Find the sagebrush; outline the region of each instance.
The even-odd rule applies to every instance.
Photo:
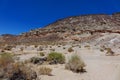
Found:
[[[65,68],[74,72],[81,72],[85,71],[84,68],[86,66],[82,59],[80,59],[82,58],[77,55],[72,55],[68,62],[67,64],[66,62]]]
[[[47,59],[50,63],[55,64],[60,63],[61,64],[65,63],[65,56],[61,53],[56,52],[52,52],[48,55]]]

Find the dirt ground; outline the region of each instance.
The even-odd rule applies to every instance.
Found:
[[[64,48],[62,47],[53,46],[53,48],[54,48],[56,52],[60,52],[65,54],[67,60],[66,61],[70,58],[71,55],[76,54],[80,55],[84,62],[85,62],[86,66],[85,68],[87,72],[83,73],[75,73],[71,71],[65,69],[65,65],[64,64],[60,65],[62,64],[54,65],[43,65],[46,66],[50,66],[48,67],[52,68],[52,75],[54,76],[40,75],[39,78],[41,80],[120,80],[120,58],[119,54],[118,56],[107,56],[106,57],[105,52],[101,52],[99,49],[91,47],[90,49],[83,47],[82,48],[76,47],[72,48],[74,49],[74,52],[70,53],[69,54],[67,50],[70,46],[71,45],[67,45],[66,47],[65,45],[66,49],[62,49]],[[37,55],[32,53],[32,54],[21,55],[20,57],[23,61],[23,59],[27,59],[33,56],[37,56]],[[45,51],[49,52],[49,50],[45,50]]]

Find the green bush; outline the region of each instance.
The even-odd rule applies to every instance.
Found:
[[[74,72],[84,72],[85,71],[84,68],[86,66],[82,59],[77,55],[73,55],[69,60],[67,64],[66,63],[65,68]]]
[[[56,52],[52,52],[48,55],[47,59],[51,64],[55,64],[60,63],[61,64],[65,63],[65,56],[60,53]]]

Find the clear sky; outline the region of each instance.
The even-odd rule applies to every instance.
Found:
[[[80,15],[85,14],[96,14],[102,13],[111,14],[115,12],[120,12],[120,0],[0,0],[0,34],[10,33],[11,34],[20,34],[18,33],[29,31],[30,29],[34,29],[37,28],[42,27],[57,20],[58,19],[64,18],[70,16]]]

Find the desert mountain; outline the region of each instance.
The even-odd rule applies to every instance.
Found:
[[[18,43],[38,43],[47,41],[48,42],[57,42],[61,41],[64,42],[73,41],[77,41],[81,42],[88,41],[94,39],[95,39],[101,36],[100,32],[101,33],[120,33],[120,13],[115,13],[111,15],[101,14],[88,15],[76,16],[66,18],[58,20],[57,21],[46,26],[42,28],[37,29],[29,31],[29,32],[22,33],[22,34],[17,36],[9,35],[4,35],[0,36],[0,43]]]

